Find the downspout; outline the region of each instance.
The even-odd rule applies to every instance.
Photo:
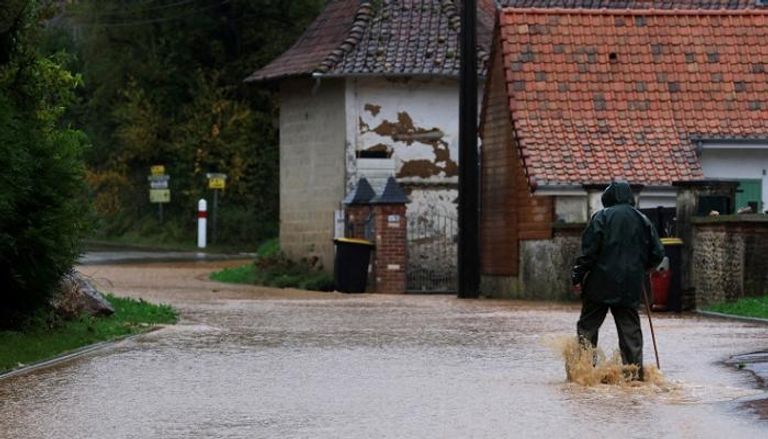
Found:
[[[311,75],[315,80],[315,84],[313,85],[312,92],[311,90],[312,95],[315,95],[321,84],[321,79],[322,79],[324,75],[320,73],[316,72],[315,72]]]

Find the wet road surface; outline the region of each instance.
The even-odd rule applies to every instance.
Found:
[[[115,264],[122,263],[168,262],[201,261],[212,261],[223,260],[242,259],[249,256],[243,254],[237,255],[216,253],[181,251],[163,251],[135,250],[120,248],[113,248],[111,249],[101,249],[87,252],[80,257],[79,263],[83,265]]]
[[[579,312],[574,306],[485,300],[465,301],[446,296],[383,296],[327,294],[219,284],[205,280],[214,266],[238,264],[231,262],[82,267],[82,271],[116,293],[174,304],[182,313],[182,322],[59,366],[0,381],[0,437],[5,438],[469,438],[521,437],[530,438],[610,437],[753,438],[768,436],[768,424],[746,408],[743,402],[768,396],[756,388],[754,376],[721,363],[732,355],[768,348],[768,328],[760,325],[694,317],[654,316],[662,363],[668,385],[627,388],[603,385],[590,388],[565,383],[562,360],[548,346],[549,340],[572,332]],[[600,345],[612,350],[617,341],[611,318],[606,319]],[[646,363],[654,361],[646,326]]]

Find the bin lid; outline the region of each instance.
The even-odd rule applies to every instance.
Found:
[[[661,238],[661,243],[664,245],[682,245],[683,241],[679,238],[673,237],[669,237],[665,238]]]
[[[339,243],[344,243],[357,244],[373,246],[374,245],[372,242],[365,240],[361,239],[347,238],[334,238],[334,242]]]

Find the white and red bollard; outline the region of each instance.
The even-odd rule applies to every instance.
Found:
[[[197,246],[201,249],[206,247],[207,237],[207,203],[205,199],[200,199],[198,203],[198,212],[197,216],[198,220],[198,235]]]

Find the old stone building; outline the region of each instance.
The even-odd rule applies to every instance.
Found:
[[[333,254],[334,214],[348,190],[363,176],[380,189],[389,176],[394,175],[409,197],[407,215],[410,231],[408,250],[412,289],[443,290],[452,288],[455,269],[455,203],[457,198],[458,144],[459,2],[452,0],[332,0],[291,49],[269,64],[252,74],[247,81],[272,84],[280,89],[280,241],[282,249],[293,257],[318,256],[326,268],[332,267]],[[478,14],[478,73],[484,76],[496,7],[493,0],[480,0]],[[435,271],[441,271],[439,284],[413,285],[419,278],[427,282]],[[441,252],[434,251],[436,242],[440,244]]]

